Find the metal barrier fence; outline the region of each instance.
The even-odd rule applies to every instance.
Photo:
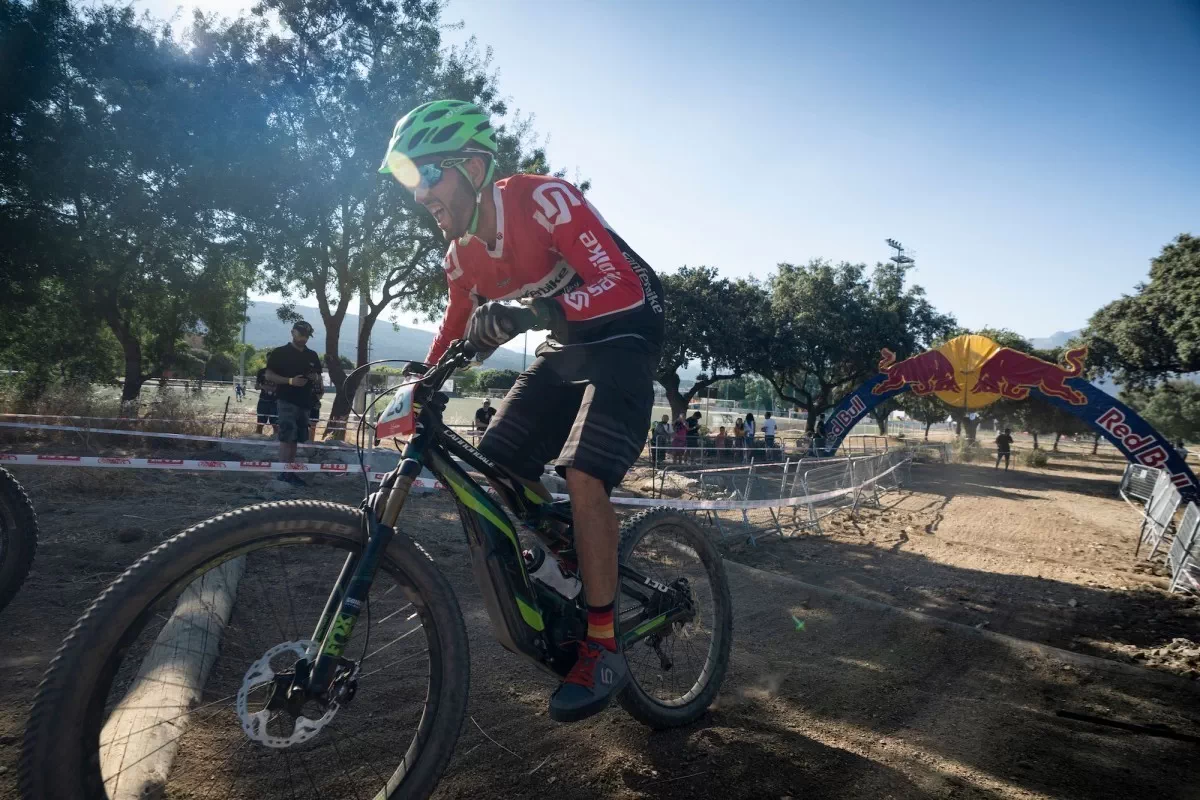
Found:
[[[1135,464],[1127,464],[1119,486],[1119,494],[1128,502],[1132,503],[1131,498],[1141,501],[1143,507],[1149,502],[1160,474],[1162,470]]]
[[[1171,576],[1169,591],[1185,591],[1200,595],[1200,507],[1190,501],[1184,506],[1182,516],[1176,524],[1175,517],[1181,503],[1181,496],[1167,472],[1130,465],[1121,481],[1120,495],[1129,502],[1130,496],[1142,501],[1142,517],[1135,556],[1145,551],[1145,558],[1152,561],[1173,531],[1173,535],[1165,549],[1166,566]],[[1154,479],[1153,489],[1146,491],[1146,484],[1152,475]]]
[[[705,500],[721,500],[750,503],[751,507],[726,510],[701,509],[696,511],[718,530],[722,539],[739,534],[730,525],[738,521],[747,528],[746,539],[753,545],[759,537],[775,533],[784,537],[783,511],[792,508],[790,527],[797,530],[811,528],[820,531],[821,520],[840,510],[856,511],[860,506],[877,504],[882,493],[900,488],[907,475],[911,455],[903,451],[896,450],[883,454],[850,458],[801,459],[766,465],[753,464],[744,469],[715,469],[698,472],[689,486],[674,485]],[[675,482],[686,477],[681,473],[672,473]]]
[[[1195,593],[1200,589],[1200,582],[1197,578],[1196,550],[1200,550],[1200,508],[1194,503],[1188,503],[1176,531],[1175,536],[1167,552],[1167,564],[1172,576],[1169,589],[1173,592],[1179,586]]]
[[[1171,482],[1169,474],[1162,470],[1157,478],[1154,490],[1148,503],[1143,518],[1136,549],[1135,556],[1139,554],[1143,545],[1150,547],[1146,559],[1153,559],[1172,521],[1181,500],[1181,496],[1178,490]]]

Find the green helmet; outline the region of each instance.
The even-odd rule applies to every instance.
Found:
[[[380,174],[394,174],[396,154],[412,161],[424,156],[456,153],[466,149],[477,148],[493,156],[484,185],[490,183],[494,170],[494,160],[498,147],[488,115],[475,104],[459,100],[437,100],[420,105],[401,118],[395,126],[387,152],[379,170]]]

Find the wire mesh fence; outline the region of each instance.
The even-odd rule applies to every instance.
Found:
[[[729,509],[694,509],[696,513],[716,529],[722,539],[741,536],[754,545],[760,537],[775,534],[782,536],[806,530],[821,532],[821,521],[830,515],[843,510],[855,511],[861,505],[877,504],[882,493],[899,489],[907,476],[911,455],[902,449],[876,455],[834,458],[788,459],[781,463],[751,464],[745,467],[701,469],[688,474],[663,470],[660,479],[663,493],[688,499],[730,502],[747,505]]]

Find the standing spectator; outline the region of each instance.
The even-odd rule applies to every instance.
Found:
[[[664,455],[663,450],[670,446],[672,433],[669,416],[664,414],[659,422],[654,426],[651,450],[653,463],[657,466],[661,461]]]
[[[267,359],[266,378],[277,385],[277,405],[278,421],[276,427],[280,444],[280,460],[286,463],[295,461],[297,445],[308,441],[310,417],[314,390],[310,384],[320,384],[322,367],[318,355],[306,346],[313,333],[312,325],[300,319],[292,328],[290,343],[272,350]],[[296,486],[305,486],[305,482],[292,472],[280,473],[280,480]]]
[[[818,457],[825,455],[826,437],[826,426],[824,413],[820,413],[813,429],[813,444],[814,454]]]
[[[481,433],[486,431],[496,413],[495,409],[491,407],[490,399],[484,399],[482,405],[475,413],[474,418],[475,430]]]
[[[1175,449],[1180,458],[1186,462],[1189,452],[1186,447],[1183,439],[1178,439],[1175,444]]]
[[[765,417],[762,427],[764,438],[764,443],[767,450],[772,450],[775,446],[775,438],[777,427],[777,421],[772,418],[772,412],[766,411]]]
[[[735,421],[733,437],[734,439],[734,445],[737,451],[736,455],[738,460],[745,461],[745,456],[744,448],[745,446],[745,424],[743,418],[738,417]]]
[[[699,444],[700,420],[702,416],[701,412],[697,411],[686,419],[686,446],[688,449],[688,456],[690,460],[696,457],[695,451]]]
[[[756,424],[752,413],[747,413],[745,420],[745,432],[747,448],[753,448],[754,438],[756,430]]]
[[[1005,428],[1000,435],[996,437],[995,442],[997,449],[997,454],[996,463],[994,468],[998,468],[1001,458],[1004,460],[1006,472],[1009,468],[1011,451],[1013,440],[1010,428]]]
[[[241,382],[235,382],[235,398],[236,402],[242,402],[244,397],[244,388]]]
[[[684,460],[684,456],[687,443],[687,425],[684,419],[684,415],[680,413],[675,420],[672,443],[672,461],[676,464],[682,464]]]
[[[277,418],[276,385],[265,378],[267,371],[265,367],[257,371],[255,387],[259,394],[256,408],[257,420],[256,433],[261,435],[264,431],[264,425],[275,427]]]
[[[720,426],[718,432],[714,438],[714,443],[716,450],[716,456],[718,460],[723,460],[725,455],[725,450],[728,438],[725,426]]]

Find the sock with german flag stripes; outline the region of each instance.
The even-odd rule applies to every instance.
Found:
[[[588,606],[588,625],[587,638],[613,652],[617,651],[614,629],[614,604],[611,602],[604,606]]]

